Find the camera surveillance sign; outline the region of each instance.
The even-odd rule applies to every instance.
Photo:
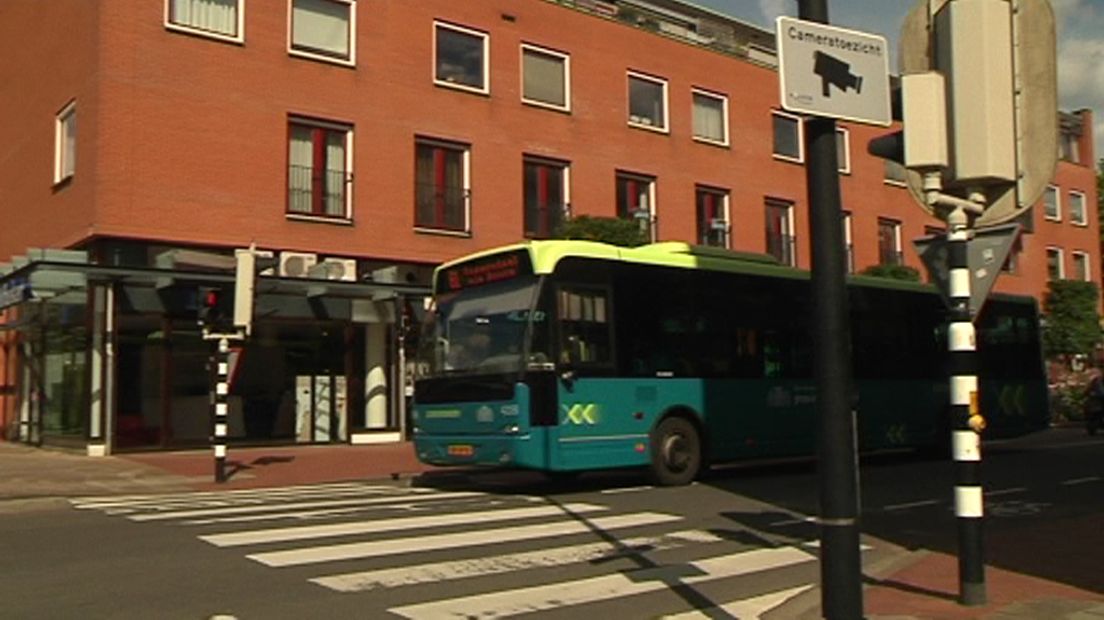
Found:
[[[777,42],[779,63],[781,106],[789,111],[887,126],[891,121],[887,43],[883,37],[788,17],[778,17],[777,22]]]

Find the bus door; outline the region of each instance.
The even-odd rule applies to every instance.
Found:
[[[632,381],[618,380],[615,375],[611,298],[609,289],[601,286],[564,285],[556,290],[555,308],[558,330],[558,421],[547,436],[549,468],[566,470],[642,464],[647,462],[647,421],[633,419],[632,408],[635,390]]]

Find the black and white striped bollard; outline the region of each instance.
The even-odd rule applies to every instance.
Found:
[[[217,352],[214,357],[216,368],[216,375],[215,387],[212,400],[214,409],[214,424],[213,443],[215,462],[215,482],[221,483],[226,481],[227,431],[228,407],[227,403],[229,388],[228,382],[229,366],[229,343],[226,337],[218,338]]]
[[[971,285],[967,249],[971,233],[965,222],[965,213],[959,210],[948,219],[948,251],[950,311],[948,337],[950,356],[950,410],[953,457],[956,466],[955,511],[958,525],[959,603],[967,606],[984,605],[986,601],[982,526],[983,498],[980,470],[981,459],[980,434],[984,427],[984,420],[979,413],[976,338],[970,311]]]

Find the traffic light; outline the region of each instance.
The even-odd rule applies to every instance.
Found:
[[[208,330],[217,332],[231,329],[231,308],[230,297],[222,287],[216,286],[200,286],[197,291],[198,321],[199,325]]]

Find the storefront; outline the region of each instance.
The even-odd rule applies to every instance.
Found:
[[[183,449],[210,445],[213,341],[204,340],[197,319],[197,292],[201,286],[230,286],[233,270],[153,266],[90,264],[86,252],[33,250],[0,273],[0,363],[4,364],[0,386],[0,430],[6,439],[37,445],[45,443],[87,448],[91,455],[123,450]],[[294,278],[282,272],[258,277],[252,335],[240,345],[229,398],[229,437],[234,444],[356,443],[394,441],[404,439],[407,381],[403,333],[428,291],[429,267],[364,265],[365,278],[333,280],[308,273]]]

